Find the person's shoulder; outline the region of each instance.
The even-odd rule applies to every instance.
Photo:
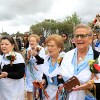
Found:
[[[59,56],[64,57],[65,54],[67,54],[63,51],[61,52],[60,52]]]
[[[14,52],[16,56],[20,56],[22,55],[18,52]]]
[[[50,59],[50,55],[48,53],[46,56],[45,54],[44,60],[47,61]]]
[[[20,53],[16,52],[15,51],[16,61],[15,59],[14,63],[24,63],[24,59],[22,55]]]
[[[65,59],[73,56],[75,51],[75,49],[73,49],[65,53],[64,57]]]
[[[65,55],[73,53],[74,51],[75,53],[75,48],[71,50],[65,53],[67,54]]]
[[[94,49],[93,48],[93,52],[97,54],[100,54],[100,52]]]
[[[39,45],[37,46],[40,50],[41,51],[45,51],[44,47],[43,47]]]

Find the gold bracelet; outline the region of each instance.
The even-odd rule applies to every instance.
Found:
[[[90,82],[92,85],[92,86],[90,90],[93,88],[94,84],[94,80],[89,80],[89,82],[87,84]]]
[[[88,81],[91,82],[93,84],[94,84],[94,80],[93,79]]]

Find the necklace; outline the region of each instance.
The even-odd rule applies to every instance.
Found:
[[[78,63],[85,59],[85,55],[84,57],[79,57],[78,59]]]
[[[83,59],[81,57],[77,59],[80,61]]]

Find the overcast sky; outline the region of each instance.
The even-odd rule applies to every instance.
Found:
[[[0,32],[5,31],[9,33],[9,34],[16,33],[18,31],[22,32],[29,31],[30,26],[35,23],[38,22],[43,21],[45,19],[53,18],[51,19],[59,20],[64,18],[68,16],[71,16],[75,11],[77,14],[81,19],[83,23],[86,23],[91,21],[95,19],[96,14],[100,13],[100,0],[0,0]]]

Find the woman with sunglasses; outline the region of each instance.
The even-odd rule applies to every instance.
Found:
[[[79,86],[77,86],[73,87],[73,91],[69,93],[68,94],[67,99],[70,100],[85,100],[85,95],[86,97],[85,90],[88,89],[92,88],[93,84],[92,86],[92,81],[88,81],[91,79],[92,72],[91,74],[89,63],[89,61],[95,59],[99,57],[98,61],[99,61],[100,64],[100,59],[99,54],[96,50],[95,52],[90,45],[92,41],[92,32],[91,28],[83,24],[80,24],[76,26],[74,30],[74,37],[76,48],[66,53],[62,62],[60,69],[60,73],[63,77],[64,75],[64,80],[66,81],[72,77],[72,76],[76,76],[78,79],[81,85]],[[100,100],[99,95],[98,96],[99,91],[95,91],[97,92],[97,100]],[[100,80],[99,78],[96,82],[100,84]],[[98,87],[99,89],[100,87],[100,86]],[[100,79],[100,74],[99,77]]]
[[[74,48],[72,42],[71,44],[71,40],[69,38],[67,33],[63,33],[62,36],[64,43],[64,52],[67,52],[73,48]]]

